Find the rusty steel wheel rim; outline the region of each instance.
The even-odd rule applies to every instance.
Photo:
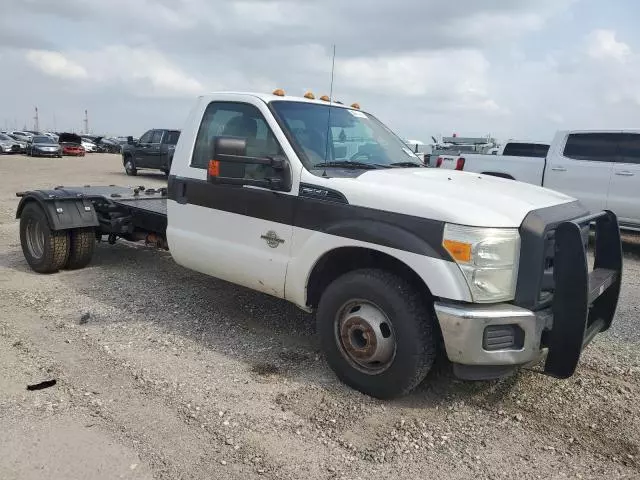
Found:
[[[391,321],[381,308],[369,301],[357,299],[347,302],[339,309],[335,319],[335,339],[342,355],[354,368],[369,375],[377,375],[387,370],[393,362],[397,347],[395,333]]]

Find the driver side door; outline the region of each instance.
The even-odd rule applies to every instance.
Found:
[[[194,270],[237,284],[278,297],[284,297],[285,278],[290,255],[293,232],[293,213],[297,196],[294,188],[289,192],[281,192],[259,187],[225,185],[207,182],[206,170],[212,157],[214,139],[218,136],[229,136],[246,139],[247,143],[247,155],[258,157],[281,155],[283,151],[267,120],[257,107],[249,103],[214,101],[206,106],[196,138],[189,167],[170,179],[170,192],[178,192],[168,203],[169,226],[167,231],[171,252],[178,263]],[[262,166],[245,165],[244,178],[262,179],[271,173]]]
[[[134,157],[136,166],[144,168],[149,167],[149,150],[151,147],[151,143],[154,132],[154,130],[150,130],[143,134],[140,139],[134,148]]]

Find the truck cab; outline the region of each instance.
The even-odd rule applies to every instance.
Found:
[[[131,139],[122,147],[123,165],[127,174],[132,176],[136,175],[139,169],[155,169],[160,170],[168,175],[171,165],[175,148],[180,135],[180,130],[158,129],[153,129],[144,133],[139,140],[135,141]]]

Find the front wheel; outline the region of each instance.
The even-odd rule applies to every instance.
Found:
[[[125,157],[124,164],[125,171],[127,175],[132,176],[138,175],[137,174],[137,169],[134,160],[130,157]]]
[[[344,383],[368,395],[383,399],[394,398],[408,393],[422,381],[430,370],[436,355],[436,335],[431,310],[423,295],[402,277],[382,270],[364,269],[347,273],[330,284],[322,295],[317,311],[317,328],[324,353],[331,368]]]

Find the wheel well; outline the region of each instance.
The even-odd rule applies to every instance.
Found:
[[[492,176],[494,176],[507,179],[515,180],[515,178],[509,174],[497,172],[482,172],[482,174]]]
[[[307,286],[307,305],[312,308],[316,308],[324,291],[329,284],[339,277],[350,271],[366,268],[376,268],[394,273],[408,280],[418,290],[431,297],[431,292],[420,276],[403,262],[392,256],[382,252],[370,249],[358,247],[344,247],[329,251],[321,257],[312,270]]]

